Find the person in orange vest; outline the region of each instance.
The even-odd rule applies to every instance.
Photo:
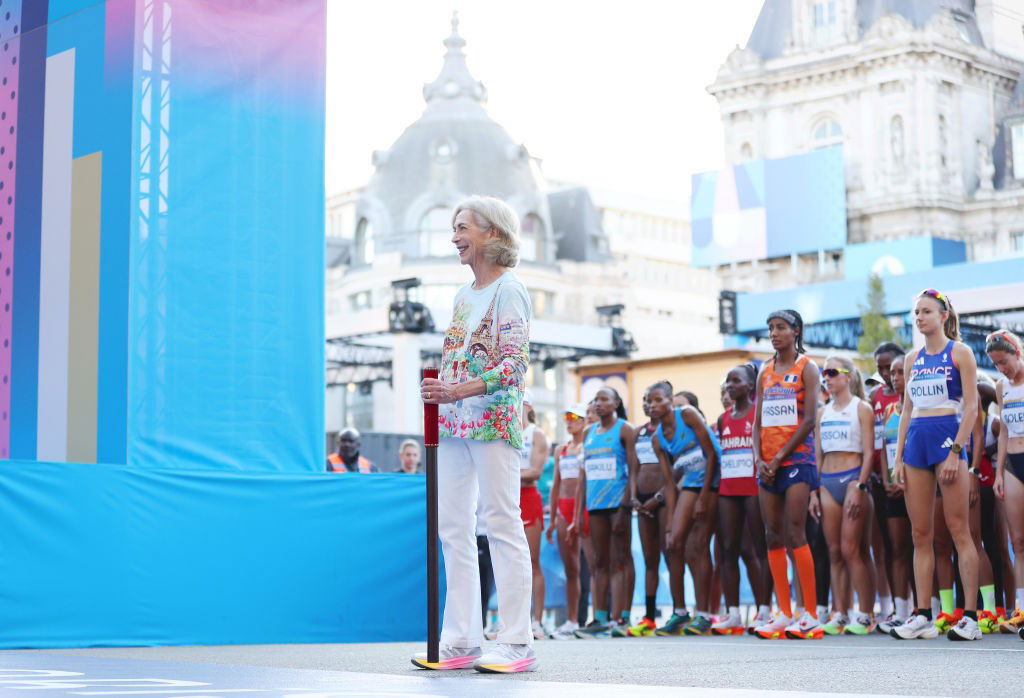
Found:
[[[361,439],[360,433],[355,428],[348,428],[339,433],[337,453],[333,453],[328,456],[326,467],[327,471],[341,473],[349,472],[368,473],[374,473],[379,472],[378,468],[369,460],[360,455]]]

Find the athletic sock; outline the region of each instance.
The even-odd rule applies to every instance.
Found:
[[[684,617],[688,615],[688,610],[684,607],[682,608],[674,608],[674,614],[675,614],[681,617]]]
[[[1016,588],[1016,609],[1024,609],[1024,588]]]
[[[980,587],[983,603],[983,610],[994,613],[996,609],[995,598],[995,587],[994,583],[989,585],[984,585]]]
[[[955,606],[954,593],[953,589],[939,589],[939,595],[942,613],[952,616],[955,611]]]
[[[816,609],[817,613],[817,617],[821,618],[822,617],[828,617],[828,607],[824,605],[819,604]]]
[[[608,625],[608,620],[609,612],[606,610],[595,610],[594,614],[596,622],[602,625]]]
[[[630,610],[626,610],[624,609],[621,613],[621,618],[624,623],[628,625],[630,621]]]
[[[768,605],[760,605],[757,610],[759,614],[766,615],[770,616],[771,612],[771,607]]]
[[[727,611],[728,617],[733,620],[741,618],[738,606],[728,606]]]
[[[645,596],[646,608],[646,618],[653,620],[656,614],[656,596],[652,595]]]
[[[932,609],[918,609],[917,614],[925,617],[929,621],[933,620],[933,616]]]
[[[813,556],[809,545],[805,544],[793,551],[799,580],[803,596],[805,610],[817,619],[816,598],[816,583]]]
[[[937,617],[941,611],[940,601],[938,597],[932,595],[931,600],[930,611],[931,615]]]
[[[977,611],[973,610],[965,610],[964,612],[964,616],[972,619],[973,620],[977,621]]]
[[[780,611],[786,617],[792,617],[792,612],[788,574],[788,559],[784,548],[778,548],[773,550],[769,550],[767,554],[768,560]]]
[[[909,599],[897,597],[895,599],[895,612],[898,619],[904,620],[908,617],[909,609]]]
[[[893,613],[893,599],[891,595],[879,596],[880,614],[881,617],[887,617]]]

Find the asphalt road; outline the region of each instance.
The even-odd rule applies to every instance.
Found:
[[[536,649],[542,663],[538,672],[493,678],[470,672],[457,672],[458,679],[466,682],[497,681],[637,685],[857,694],[958,696],[969,695],[1021,695],[1020,676],[1024,661],[1024,641],[1013,635],[992,635],[972,643],[954,643],[942,638],[931,641],[899,641],[880,635],[864,637],[827,637],[820,641],[765,641],[750,637],[643,638],[537,642]],[[234,672],[247,666],[385,675],[431,680],[446,679],[437,688],[450,684],[454,672],[427,672],[413,668],[407,657],[423,646],[411,643],[363,644],[124,648],[0,652],[0,662],[20,653],[46,657],[57,669],[61,658],[98,657],[212,665],[230,665]]]

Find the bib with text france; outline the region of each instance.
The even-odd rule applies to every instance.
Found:
[[[753,455],[751,451],[742,451],[731,453],[723,453],[722,460],[721,479],[728,479],[750,477],[754,476]]]
[[[585,469],[587,481],[606,480],[614,479],[616,474],[616,459],[614,455],[608,456],[597,456],[585,458]]]

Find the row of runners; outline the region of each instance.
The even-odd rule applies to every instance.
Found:
[[[876,629],[897,639],[934,638],[942,631],[950,640],[977,640],[988,632],[1024,633],[1024,355],[1019,338],[1002,329],[988,337],[985,350],[1001,375],[997,384],[978,372],[974,353],[960,341],[957,315],[948,297],[930,288],[918,295],[913,314],[925,345],[907,354],[896,343],[881,344],[874,357],[884,383],[867,395],[857,367],[846,357],[829,357],[821,369],[803,353],[803,320],[795,310],[777,310],[766,319],[774,356],[759,369],[744,363],[729,371],[723,384],[724,413],[709,425],[693,397],[663,381],[650,385],[643,398],[647,423],[637,428],[627,422],[621,398],[612,388],[602,388],[588,407],[574,407],[564,414],[570,440],[556,449],[548,537],[555,533],[566,573],[567,621],[552,634],[555,639],[665,635],[752,634],[765,639],[818,639],[827,634],[867,634]],[[636,626],[629,623],[635,579],[630,539],[635,511],[644,555],[645,616]],[[543,504],[524,486],[521,506],[532,550],[539,551]],[[662,626],[655,625],[659,562],[665,556],[675,612]],[[590,567],[593,620],[583,628],[578,625],[581,548]],[[741,556],[757,606],[752,624],[744,624],[739,606]],[[534,595],[538,621],[543,608],[543,578],[535,551]],[[694,614],[687,611],[683,579],[686,566],[694,581]],[[524,470],[532,470],[532,455],[543,450],[536,440],[524,451]],[[795,606],[788,577],[791,563],[796,571]]]

